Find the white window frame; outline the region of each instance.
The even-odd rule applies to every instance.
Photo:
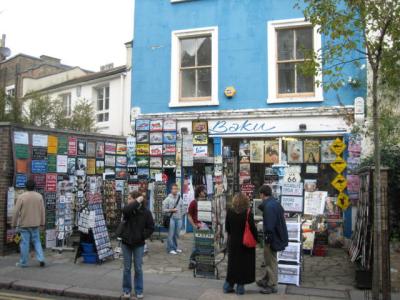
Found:
[[[267,32],[268,36],[267,40],[268,44],[267,46],[268,50],[268,96],[267,103],[271,104],[276,103],[288,103],[311,102],[323,102],[323,89],[321,85],[317,86],[315,83],[315,88],[314,95],[310,96],[301,95],[284,97],[278,97],[278,93],[277,86],[278,82],[277,73],[277,35],[276,30],[278,29],[293,28],[312,25],[311,23],[302,18],[290,19],[269,21],[267,27]],[[321,35],[318,31],[319,27],[314,26],[313,31],[313,48],[315,52],[321,49],[322,41]],[[318,73],[314,80],[317,81],[322,82],[322,74]]]
[[[60,94],[59,97],[60,97],[62,101],[63,107],[66,111],[65,112],[68,117],[72,115],[72,97],[71,93],[62,93],[64,94]],[[64,107],[64,97],[67,97],[65,96],[69,96],[69,102],[67,106],[68,107]]]
[[[7,86],[5,89],[6,95],[13,97],[17,96],[16,95],[16,92],[15,85],[9,85],[11,86]],[[14,95],[11,95],[11,91],[13,91]]]
[[[109,121],[110,123],[110,107],[111,103],[110,98],[110,86],[109,84],[105,84],[97,87],[95,87],[96,95],[95,101],[96,115],[96,123],[103,124],[107,124]],[[102,110],[98,110],[98,102],[99,90],[102,89],[103,91],[103,106]],[[108,89],[108,109],[104,108],[106,107],[106,95],[105,91],[107,87]],[[99,115],[102,114],[103,116],[103,121],[98,121],[98,115]],[[104,121],[104,117],[108,112],[108,120],[106,121]]]
[[[179,107],[202,106],[212,106],[219,105],[218,94],[218,27],[207,27],[201,28],[172,31],[171,44],[171,75],[170,98],[169,107]],[[212,48],[211,53],[212,64],[211,81],[211,100],[194,100],[182,101],[180,98],[180,39],[193,37],[194,38],[203,35],[210,35],[211,37]]]

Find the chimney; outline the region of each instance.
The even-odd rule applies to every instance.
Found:
[[[114,68],[114,64],[112,63],[111,63],[104,65],[100,66],[100,70],[101,72],[110,70]]]
[[[132,54],[133,40],[126,43],[125,42],[126,50],[126,65],[127,69],[130,69],[132,66]]]
[[[46,62],[57,65],[61,64],[61,59],[45,55],[41,55],[40,58],[41,59]]]

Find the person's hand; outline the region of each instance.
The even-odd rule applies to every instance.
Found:
[[[138,203],[142,203],[144,199],[144,197],[143,196],[139,196],[136,200]]]
[[[176,212],[179,210],[176,208],[171,209],[170,211],[175,213]]]

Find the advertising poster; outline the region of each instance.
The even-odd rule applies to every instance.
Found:
[[[52,174],[48,173],[47,175],[46,173],[46,184],[45,191],[48,192],[56,192],[57,190],[57,174]]]
[[[163,159],[163,167],[166,168],[175,168],[176,166],[176,160],[175,156],[169,156],[171,157],[165,156]]]
[[[305,179],[304,182],[304,190],[307,192],[313,192],[317,191],[317,180],[315,179]]]
[[[27,173],[28,171],[28,161],[24,159],[16,159],[16,172],[19,173]]]
[[[117,155],[126,155],[127,151],[127,146],[126,144],[118,143],[117,146],[116,151]]]
[[[137,167],[142,168],[148,168],[150,164],[150,162],[149,164],[150,158],[147,156],[139,156],[141,157],[137,157]],[[162,168],[162,160],[160,156],[161,166]]]
[[[150,157],[150,168],[162,168],[162,157]],[[143,167],[147,167],[147,165],[143,165]],[[138,168],[139,166],[139,159],[138,161]]]
[[[15,157],[18,159],[28,159],[29,157],[29,146],[27,145],[16,144],[14,145],[15,149]]]
[[[192,124],[192,132],[195,133],[207,133],[208,131],[208,125],[207,121],[203,121],[197,120],[199,121],[193,121]]]
[[[151,120],[150,123],[150,131],[162,131],[163,129],[163,120],[159,119],[160,120]]]
[[[96,142],[96,158],[99,159],[104,159],[105,151],[105,149],[104,142]]]
[[[64,136],[62,137],[58,137],[58,154],[63,155],[67,155],[68,153],[68,138]]]
[[[47,135],[39,134],[33,134],[32,137],[32,146],[35,147],[46,147],[47,149],[48,143],[48,137]]]
[[[183,135],[182,150],[182,166],[185,167],[189,167],[193,166],[193,153],[194,151],[193,146],[192,135]]]
[[[287,144],[288,151],[287,154],[288,163],[303,163],[303,141],[288,141]]]
[[[304,162],[307,163],[313,164],[321,162],[320,161],[320,144],[319,140],[305,140],[304,143]]]
[[[105,166],[108,167],[115,167],[115,156],[113,155],[105,155]]]
[[[193,148],[193,157],[207,157],[208,155],[208,146],[204,146],[194,145]]]
[[[250,144],[250,162],[253,163],[264,163],[264,141],[251,141]]]
[[[15,187],[20,188],[25,188],[27,180],[27,175],[23,174],[16,174],[15,181]]]
[[[163,140],[163,136],[162,132],[151,132],[150,135],[150,144],[162,144]]]
[[[57,172],[57,155],[48,155],[47,158],[47,172],[53,173]]]
[[[103,174],[105,169],[104,162],[103,160],[96,160],[96,174]]]
[[[299,213],[303,212],[303,197],[293,196],[281,196],[281,204],[285,211],[286,212],[292,212]]]
[[[162,156],[163,154],[163,145],[150,145],[150,156]]]
[[[57,136],[55,136],[49,135],[48,138],[48,147],[47,145],[48,151],[46,151],[50,154],[57,154],[58,150],[58,140]]]
[[[279,161],[279,141],[277,140],[271,140],[269,141],[265,141],[265,153],[264,160],[265,158],[265,163],[272,164],[277,164]]]
[[[301,243],[297,242],[289,242],[287,247],[286,247],[284,251],[281,251],[277,253],[277,258],[279,262],[280,260],[293,262],[300,263],[301,255]]]
[[[136,131],[149,131],[150,127],[150,120],[140,119],[136,119],[135,124],[136,122]]]
[[[305,192],[304,201],[304,214],[307,215],[311,215],[315,216],[318,215],[322,215],[324,212],[326,200],[328,193],[324,191],[316,191],[314,192]]]
[[[14,133],[14,144],[21,144],[28,145],[29,143],[29,136],[28,132],[24,132],[16,131]]]
[[[301,182],[294,183],[288,182],[283,182],[282,185],[282,195],[295,196],[302,196],[303,194],[303,183]]]
[[[32,147],[32,159],[35,160],[42,160],[46,159],[47,155],[47,148],[41,147]]]
[[[70,175],[74,175],[76,170],[76,158],[72,157],[69,157],[68,160],[68,174]]]
[[[331,146],[334,141],[335,140],[321,140],[321,162],[324,163],[330,163],[334,162],[336,158],[336,154],[331,150]]]
[[[204,133],[195,133],[197,134],[193,134],[193,144],[196,145],[207,145],[208,143],[208,135]]]
[[[67,173],[68,169],[68,156],[66,155],[57,155],[57,173]]]
[[[239,184],[241,185],[247,182],[250,182],[251,176],[251,170],[250,163],[241,163],[239,166]]]
[[[176,122],[176,120],[168,119],[166,120],[164,120],[163,129],[165,131],[176,131],[177,127]]]
[[[126,156],[116,156],[116,167],[120,167],[121,169],[121,167],[126,168],[127,166],[127,160]]]
[[[77,155],[80,156],[86,156],[87,154],[87,145],[86,141],[82,140],[78,140],[77,145],[78,145],[77,148]]]
[[[141,156],[149,156],[150,149],[149,144],[137,144],[136,147],[136,155]]]
[[[34,174],[33,177],[34,182],[35,180],[36,188],[45,188],[46,182],[46,178],[45,174]]]
[[[360,183],[360,177],[357,175],[347,175],[347,190],[350,200],[357,200],[359,199]]]
[[[85,158],[78,158],[77,160],[76,171],[78,176],[82,176],[85,175],[87,167],[87,159]]]
[[[150,132],[138,132],[137,131],[136,136],[137,143],[148,143],[150,142],[149,133]]]
[[[163,135],[163,143],[168,144],[174,144],[176,143],[177,135],[176,137],[176,132],[164,132]]]
[[[88,141],[87,144],[87,150],[86,148],[87,155],[86,153],[87,157],[89,157],[94,158],[96,155],[96,142]]]
[[[73,137],[69,137],[71,138],[68,138],[68,155],[71,156],[76,156],[77,154],[77,139]]]
[[[105,153],[108,154],[115,154],[116,152],[116,144],[111,142],[106,142],[105,145]]]
[[[175,155],[176,153],[176,146],[173,144],[164,144],[163,147],[163,155],[169,156],[170,155]]]
[[[95,175],[96,173],[96,160],[92,158],[88,159],[87,160],[87,174],[90,175]]]
[[[131,136],[129,137],[127,137],[127,167],[130,168],[136,167],[136,138]]]
[[[34,174],[43,174],[47,172],[47,161],[45,160],[32,160],[31,165],[31,172]]]

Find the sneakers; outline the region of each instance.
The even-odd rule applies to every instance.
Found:
[[[168,253],[172,255],[177,255],[178,253],[174,250],[172,250]]]
[[[277,293],[278,291],[276,287],[267,287],[269,286],[266,287],[261,290],[260,291],[261,294],[270,294]]]
[[[16,265],[16,267],[21,268],[25,268],[29,266],[25,265],[24,265],[19,262],[17,262]]]
[[[136,297],[138,299],[144,299],[144,295],[142,294],[137,294]]]
[[[124,293],[121,298],[122,299],[131,299],[131,297],[130,293]]]
[[[183,251],[180,249],[176,249],[177,254],[178,253],[182,253]]]

